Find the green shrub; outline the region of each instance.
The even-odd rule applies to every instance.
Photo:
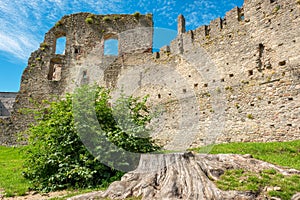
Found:
[[[44,42],[40,44],[40,47],[44,47],[45,48],[49,46],[46,42]]]
[[[237,103],[235,103],[235,106],[238,110],[240,107],[241,106]]]
[[[88,16],[85,20],[86,23],[88,24],[92,24],[93,22],[93,18],[89,17]]]
[[[114,20],[119,20],[121,17],[118,15],[116,15],[112,18],[114,18]]]
[[[250,119],[254,119],[253,115],[251,114],[247,114],[247,118]]]
[[[232,92],[234,90],[231,86],[227,86],[226,85],[225,90],[228,91]]]
[[[103,21],[107,22],[111,20],[109,16],[105,16],[104,18],[103,16]]]
[[[137,19],[139,19],[141,15],[139,12],[136,12],[132,15]]]
[[[150,19],[152,18],[152,14],[151,13],[147,13],[146,16],[149,20]]]
[[[110,96],[108,91],[99,87],[84,86],[76,91],[73,95],[67,94],[64,99],[56,102],[49,103],[49,107],[40,109],[37,113],[38,123],[30,128],[27,133],[29,136],[29,145],[28,158],[25,164],[26,168],[24,175],[32,182],[34,189],[48,191],[69,188],[83,188],[104,185],[120,177],[123,173],[116,170],[120,165],[130,165],[133,161],[124,156],[121,150],[110,148],[114,144],[128,151],[135,152],[148,152],[158,150],[158,146],[154,145],[145,127],[150,118],[146,105],[146,98],[142,99],[122,96],[116,103],[115,110],[109,104]],[[115,156],[115,163],[110,163],[107,167],[94,157],[97,156],[101,161]],[[135,124],[135,126],[129,126],[125,123],[120,123],[125,117]],[[92,123],[94,114],[98,123],[97,125],[87,125],[81,122]],[[86,137],[88,138],[90,145],[84,145]],[[114,112],[122,113],[121,116],[115,117]],[[77,109],[81,109],[81,112],[85,115],[78,115]],[[92,110],[87,106],[86,102],[93,106]],[[128,112],[123,112],[123,108],[127,108]],[[120,151],[120,156],[116,157],[117,152]],[[88,151],[86,146],[93,148]]]
[[[63,25],[63,22],[61,20],[59,21],[55,24],[55,28],[56,27]]]
[[[274,8],[273,12],[278,12],[280,9],[281,8],[280,5],[278,5]]]

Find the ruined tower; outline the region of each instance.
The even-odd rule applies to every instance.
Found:
[[[15,127],[9,134],[25,130],[27,126],[32,120],[32,116],[26,115],[21,111],[28,108],[33,108],[35,103],[39,103],[43,100],[48,100],[72,91],[75,87],[82,84],[97,83],[101,85],[106,86],[105,80],[109,81],[119,75],[114,72],[122,66],[121,57],[127,54],[138,54],[148,52],[152,53],[152,29],[153,23],[151,14],[143,15],[136,13],[132,15],[98,15],[87,13],[79,13],[66,16],[56,23],[45,35],[44,41],[40,44],[40,48],[36,51],[32,53],[28,61],[28,65],[23,73],[21,83],[20,90],[16,97],[14,107],[14,111],[11,117]],[[104,55],[105,42],[110,39],[115,39],[118,43],[118,55]],[[61,37],[66,40],[63,53],[59,54],[56,52],[57,42]]]

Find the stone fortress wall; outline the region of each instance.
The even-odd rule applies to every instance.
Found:
[[[300,98],[299,94],[300,90],[300,30],[299,26],[300,22],[299,14],[300,6],[298,1],[257,1],[245,0],[243,8],[236,8],[226,13],[225,19],[219,18],[213,21],[207,26],[203,26],[191,31],[179,35],[171,45],[171,52],[189,53],[196,46],[203,47],[217,68],[220,80],[211,79],[201,84],[200,93],[219,80],[222,84],[221,92],[226,96],[225,112],[226,124],[218,140],[220,142],[247,141],[278,141],[300,139]],[[209,98],[203,98],[202,102],[209,101]],[[209,110],[204,108],[204,112],[208,114]],[[211,76],[208,71],[206,77]]]
[[[13,111],[13,107],[17,93],[13,92],[0,92],[0,136],[0,140],[1,140],[0,144],[9,144],[14,143],[14,140],[11,140],[14,128],[13,124],[11,121],[11,120],[10,116]]]
[[[300,6],[298,0],[263,0],[259,1],[245,0],[244,6],[227,12],[224,18],[215,19],[208,25],[186,32],[183,15],[178,17],[178,36],[170,45],[162,48],[160,52],[152,53],[152,15],[110,15],[106,16],[81,13],[63,17],[45,36],[45,40],[37,51],[33,52],[23,73],[20,92],[18,93],[10,121],[2,122],[0,132],[0,141],[4,144],[14,143],[13,135],[17,132],[24,130],[33,117],[22,112],[22,108],[33,108],[33,100],[37,102],[70,92],[79,84],[96,82],[100,85],[116,89],[121,88],[128,94],[141,95],[150,94],[149,102],[154,107],[161,104],[161,116],[154,124],[156,130],[152,135],[169,149],[176,149],[180,145],[187,147],[207,144],[215,140],[219,142],[250,141],[282,141],[300,139],[300,53]],[[104,56],[104,41],[111,38],[119,40],[119,56]],[[64,55],[55,55],[56,39],[66,36],[66,46]]]
[[[180,145],[191,144],[195,146],[208,144],[214,141],[219,142],[243,142],[258,141],[262,142],[296,140],[300,138],[300,102],[299,98],[300,86],[300,34],[299,23],[300,5],[295,1],[245,1],[243,8],[236,8],[226,13],[225,17],[214,20],[208,25],[186,32],[184,16],[178,16],[178,36],[170,45],[162,48],[160,52],[148,59],[138,56],[125,59],[124,66],[119,74],[117,87],[125,87],[125,91],[141,95],[150,94],[150,102],[164,105],[165,112],[158,124],[161,126],[155,136],[169,149],[178,149]]]
[[[13,92],[0,92],[0,117],[7,117],[11,115],[9,114],[13,111],[13,107],[17,93]]]

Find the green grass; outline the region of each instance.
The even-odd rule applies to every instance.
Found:
[[[300,176],[298,175],[288,176],[284,176],[280,174],[275,170],[264,170],[257,174],[253,172],[240,169],[235,170],[230,170],[226,171],[216,183],[219,188],[223,190],[232,190],[247,191],[251,191],[255,193],[262,191],[265,187],[273,188],[277,187],[279,190],[272,190],[266,193],[270,196],[282,198],[280,199],[284,200],[288,200],[298,191],[300,191]]]
[[[216,183],[219,188],[223,190],[231,190],[250,191],[257,192],[261,191],[266,187],[280,187],[280,191],[269,191],[267,195],[281,198],[283,200],[291,199],[292,195],[300,191],[300,175],[288,176],[284,176],[280,174],[275,170],[272,169],[268,170],[264,170],[259,174],[243,169],[227,170]],[[296,141],[286,142],[258,143],[232,143],[215,145],[210,152],[212,154],[251,154],[254,158],[278,165],[292,168],[300,170],[300,140]],[[191,150],[198,152],[205,152],[208,148],[197,148]]]
[[[214,154],[223,154],[221,153],[228,154],[230,153],[235,154],[251,154],[254,158],[258,159],[275,164],[292,168],[300,170],[300,140],[296,140],[298,141],[284,142],[258,143],[232,143],[215,145],[209,153]],[[203,148],[196,148],[191,150],[198,152],[201,152]]]
[[[17,147],[19,148],[11,147],[4,147],[0,146],[0,189],[5,191],[1,193],[3,194],[4,193],[6,197],[13,196],[17,195],[20,196],[24,195],[28,190],[30,185],[28,180],[24,179],[22,175],[23,167],[22,169],[24,158],[25,158],[24,147]]]
[[[299,141],[285,142],[261,143],[234,143],[215,145],[212,149],[210,153],[215,154],[223,153],[244,154],[252,154],[254,158],[262,160],[279,165],[294,168],[300,170],[300,139]],[[222,179],[217,183],[220,188],[226,189],[254,190],[252,191],[261,190],[266,185],[270,186],[275,185],[281,185],[282,191],[273,191],[269,192],[269,195],[281,197],[283,199],[288,199],[294,191],[300,191],[299,184],[294,184],[300,182],[299,176],[284,177],[280,174],[264,171],[260,174],[254,174],[250,172],[242,170],[234,170],[225,172]],[[28,190],[30,186],[29,181],[23,178],[22,174],[23,168],[23,162],[26,156],[24,151],[25,147],[4,147],[0,146],[0,191],[3,189],[6,196],[24,195]],[[72,192],[68,196],[61,198],[55,198],[58,199],[64,199],[67,197],[87,192],[92,190],[79,190]],[[203,148],[197,148],[192,150],[199,152],[203,151]]]

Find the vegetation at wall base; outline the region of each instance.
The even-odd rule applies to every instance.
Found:
[[[91,138],[92,142],[108,137],[110,142],[131,152],[150,152],[160,149],[152,141],[150,137],[145,136],[147,132],[145,128],[146,124],[150,119],[149,114],[145,105],[146,99],[141,100],[137,98],[123,96],[117,103],[116,108],[119,109],[126,107],[130,112],[121,112],[127,113],[126,117],[130,118],[132,122],[138,124],[138,129],[122,129],[116,121],[113,114],[114,111],[109,102],[110,98],[108,90],[95,86],[83,86],[76,91],[73,95],[67,94],[64,99],[56,102],[51,102],[48,107],[42,106],[38,113],[39,122],[26,132],[29,136],[28,155],[25,163],[26,169],[23,176],[31,181],[33,189],[45,192],[70,188],[92,188],[100,185],[106,186],[111,182],[119,179],[124,174],[114,168],[121,160],[126,163],[126,159],[120,159],[108,167],[95,158],[86,148],[78,134],[81,125],[74,120],[73,99],[76,95],[80,97],[92,97],[86,100],[92,101],[94,111],[98,119],[100,127],[86,127],[82,131],[86,130],[90,131],[95,130],[96,138]],[[91,110],[85,110],[84,120],[89,120]],[[106,149],[107,151],[104,156],[110,157],[116,153]],[[144,137],[139,137],[141,133]]]
[[[33,181],[31,185],[22,175],[25,166],[27,172],[33,172],[39,168],[34,162],[29,165],[24,165],[24,159],[28,156],[26,152],[31,151],[40,154],[38,160],[37,164],[42,164],[46,168],[49,163],[59,163],[61,157],[60,153],[54,154],[49,158],[48,162],[42,163],[45,158],[41,156],[45,149],[36,149],[30,146],[30,148],[24,147],[0,147],[0,163],[1,167],[0,174],[0,194],[7,196],[24,195],[30,188],[41,189],[40,185]],[[259,174],[255,174],[245,169],[231,170],[224,173],[221,178],[216,184],[223,190],[250,190],[254,192],[261,191],[270,188],[269,195],[279,197],[282,199],[290,199],[290,196],[300,190],[299,185],[300,180],[299,176],[292,176],[288,177],[280,175],[274,170],[264,170]],[[300,140],[296,141],[263,143],[232,143],[215,145],[210,153],[216,154],[223,153],[250,154],[255,158],[259,159],[279,165],[297,169],[300,169]],[[79,164],[82,164],[89,167],[93,166],[95,167],[99,165],[98,169],[108,174],[104,179],[96,183],[106,187],[111,182],[119,178],[123,173],[111,169],[96,161],[92,156],[90,161],[88,158],[89,154],[84,150],[78,148],[81,152],[81,156],[77,154],[77,158],[82,158],[82,160],[77,160]],[[80,167],[70,168],[69,175],[74,176],[74,180],[83,180],[79,173],[89,172],[93,170]],[[92,181],[87,179],[87,183],[77,184],[66,184],[65,188],[73,188],[86,187],[91,189],[95,187],[99,189],[99,185],[93,187]],[[57,106],[57,110],[67,110],[71,99],[66,98],[64,101],[52,103]],[[46,178],[41,180],[45,181],[44,185],[50,186],[52,188],[46,188],[44,191],[64,188],[63,187],[54,187]],[[69,139],[66,139],[66,143],[63,142],[60,148],[67,151],[68,143],[73,136],[72,134],[68,134]],[[64,170],[61,170],[57,173],[61,176],[67,176]],[[60,117],[66,121],[67,115],[61,113]],[[70,161],[62,167],[71,166],[75,166]],[[201,152],[201,148],[197,148],[192,150]],[[48,149],[49,150],[55,147],[50,145]],[[58,139],[62,139],[67,135],[63,135]],[[84,190],[79,190],[79,193],[84,193]],[[64,159],[69,160],[68,155]],[[47,139],[51,138],[48,134]],[[39,175],[36,171],[35,176]],[[53,137],[50,141],[55,140]],[[93,175],[97,175],[96,171]],[[98,177],[103,177],[103,174]],[[62,180],[67,179],[62,177]],[[51,127],[53,125],[47,124]]]
[[[279,187],[281,190],[272,190],[268,192],[270,196],[276,196],[285,199],[289,199],[290,196],[299,190],[299,177],[296,176],[286,177],[279,174],[273,170],[265,170],[258,174],[254,174],[246,169],[240,170],[230,170],[225,173],[217,184],[222,189],[236,189],[257,191],[257,189],[262,190],[266,187]],[[300,169],[300,161],[299,157],[300,143],[300,139],[299,141],[263,143],[234,143],[215,145],[211,152],[212,154],[224,153],[251,154],[253,157],[280,165],[292,168]],[[24,161],[26,157],[26,147],[0,147],[0,163],[1,167],[0,174],[0,191],[4,189],[3,195],[8,196],[23,195],[32,187],[28,180],[24,179],[22,176],[22,171],[24,171]],[[79,189],[77,193],[75,190],[74,194],[84,193],[86,190]],[[103,186],[108,186],[111,180],[108,179],[106,183],[103,181]],[[200,148],[193,150],[202,152]],[[287,183],[282,186],[282,182]],[[99,189],[98,185],[95,189]]]

